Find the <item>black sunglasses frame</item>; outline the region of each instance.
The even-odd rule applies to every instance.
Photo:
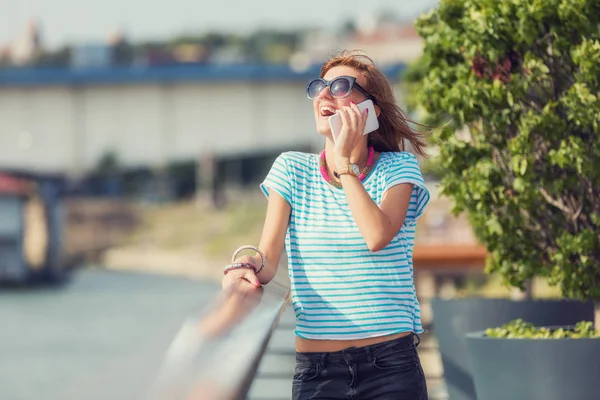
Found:
[[[350,95],[353,89],[355,88],[369,99],[375,102],[375,98],[371,95],[362,87],[356,82],[356,78],[351,76],[339,76],[329,81],[322,78],[317,78],[312,80],[308,82],[306,89],[307,97],[312,100],[315,97],[310,97],[309,90],[312,84],[318,81],[322,82],[325,86],[314,96],[316,97],[323,90],[329,87],[338,80],[343,79],[349,81],[349,89],[347,93],[343,96],[335,96],[331,94],[333,98],[344,98]]]

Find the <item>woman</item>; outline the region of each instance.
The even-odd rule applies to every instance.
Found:
[[[296,315],[296,367],[293,384],[293,399],[427,399],[427,390],[415,343],[423,329],[413,280],[412,253],[416,221],[429,199],[416,157],[404,150],[404,142],[409,142],[414,152],[424,156],[424,142],[420,134],[411,129],[396,103],[391,85],[369,57],[344,52],[324,64],[319,78],[309,82],[307,96],[312,99],[317,131],[325,137],[325,149],[320,155],[286,151],[278,157],[261,187],[269,200],[263,232],[258,248],[244,245],[233,254],[234,263],[225,268],[224,286],[238,284],[259,286],[268,283],[274,276],[285,245],[288,254],[293,304]],[[367,112],[361,113],[356,105],[368,99],[373,100],[380,129],[363,136]],[[339,113],[344,124],[334,143],[328,120],[333,113]],[[239,256],[240,250],[255,249],[256,255]]]

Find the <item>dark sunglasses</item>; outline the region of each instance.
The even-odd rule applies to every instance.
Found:
[[[343,98],[348,96],[352,91],[355,88],[369,99],[375,101],[375,99],[363,88],[357,83],[355,77],[347,76],[340,76],[328,81],[322,78],[316,78],[309,82],[307,86],[307,95],[309,99],[313,99],[317,97],[321,91],[328,87],[332,97],[337,98]]]

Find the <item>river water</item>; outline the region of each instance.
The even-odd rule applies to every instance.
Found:
[[[70,282],[60,287],[23,289],[0,288],[0,400],[49,400],[142,399],[157,374],[167,348],[186,317],[202,309],[219,289],[218,283],[155,275],[109,271],[92,268],[77,271]]]

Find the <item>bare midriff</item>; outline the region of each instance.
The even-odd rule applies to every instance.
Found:
[[[297,352],[335,352],[354,347],[363,347],[389,341],[410,335],[412,332],[403,332],[401,333],[376,337],[362,339],[348,340],[322,340],[306,339],[296,336],[295,346]]]

